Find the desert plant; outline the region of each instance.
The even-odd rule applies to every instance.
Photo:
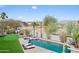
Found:
[[[74,27],[74,23],[70,22],[69,21],[66,25],[65,23],[65,27],[67,32],[67,36],[71,36],[72,31]]]
[[[54,17],[50,16],[46,16],[44,19],[44,27],[47,34],[47,38],[50,39],[50,35],[54,34],[57,30],[58,28],[57,23],[57,19]]]
[[[13,29],[9,30],[7,30],[7,34],[16,34],[15,30]]]
[[[75,24],[74,29],[73,27],[72,37],[75,43],[75,47],[78,48],[79,48],[79,24]]]
[[[63,43],[67,41],[67,33],[65,29],[63,29],[59,30],[60,34],[59,32],[60,40],[62,43]]]
[[[79,32],[74,32],[72,37],[73,37],[75,44],[74,46],[77,48],[79,48]]]
[[[24,31],[26,36],[29,36],[30,32],[29,30],[25,29]]]

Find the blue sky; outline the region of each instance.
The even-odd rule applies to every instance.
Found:
[[[62,20],[79,20],[79,6],[77,5],[38,5],[34,6],[30,5],[3,5],[5,6],[0,6],[0,14],[2,12],[6,12],[8,14],[9,18],[11,18],[24,21],[39,21],[43,20],[43,18],[47,15],[53,16],[57,18],[59,21]]]

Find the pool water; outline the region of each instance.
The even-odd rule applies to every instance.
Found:
[[[54,51],[60,53],[64,52],[63,51],[63,46],[64,45],[53,42],[51,42],[43,40],[37,39],[32,39],[30,42],[34,45],[45,48],[49,50]],[[69,50],[67,46],[65,46],[65,53],[70,53],[72,51]]]

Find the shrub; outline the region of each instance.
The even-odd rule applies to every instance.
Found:
[[[25,35],[28,36],[29,36],[29,32],[30,34],[29,30],[23,30],[25,31]]]
[[[9,30],[8,29],[7,34],[16,34],[15,30]]]

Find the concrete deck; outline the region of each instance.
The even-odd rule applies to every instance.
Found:
[[[36,47],[31,49],[27,49],[27,50],[22,49],[24,50],[24,53],[57,53],[53,51],[51,51],[47,49],[34,45]],[[19,38],[20,44],[22,45],[22,44],[28,44],[28,40],[25,40],[23,38]],[[23,48],[23,47],[22,47]]]
[[[23,51],[26,53],[54,53],[54,52],[47,49],[36,46],[34,47],[36,48],[25,50]]]

